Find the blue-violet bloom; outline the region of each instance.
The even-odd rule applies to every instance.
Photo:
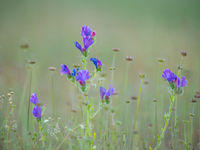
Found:
[[[71,75],[71,73],[68,67],[66,66],[68,65],[62,64],[61,65],[61,70],[60,71],[62,75],[66,75],[65,74],[69,76]]]
[[[112,85],[111,84],[109,88],[106,92],[106,89],[104,87],[100,87],[100,96],[102,100],[104,99],[109,100],[112,95],[113,95],[115,91]]]
[[[165,69],[163,72],[162,77],[167,80],[168,80],[169,83],[174,82],[175,82],[175,80],[177,77],[173,72],[172,73],[170,69]]]
[[[96,58],[90,58],[90,62],[91,60],[94,64],[97,70],[97,71],[101,71],[102,63],[101,61]]]
[[[90,74],[88,70],[79,70],[81,71],[77,72],[76,79],[80,84],[81,86],[85,86],[86,82],[86,80],[89,80],[90,78]]]
[[[37,118],[41,118],[42,112],[41,106],[39,106],[35,105],[32,112],[34,117]]]
[[[39,101],[36,93],[32,93],[31,97],[30,98],[30,102],[36,105],[40,102]]]

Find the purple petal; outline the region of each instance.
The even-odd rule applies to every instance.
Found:
[[[111,96],[112,96],[115,90],[114,89],[112,85],[110,85],[110,86],[107,92],[106,91],[106,96],[110,97]]]
[[[87,50],[93,43],[93,39],[90,37],[85,37],[84,39],[83,37],[83,42],[85,50]]]
[[[101,99],[105,99],[104,98],[106,92],[106,89],[104,87],[100,87],[100,95]]]
[[[181,87],[186,87],[187,85],[187,81],[185,76],[184,75],[181,79],[181,84],[180,82],[181,86],[180,84]]]
[[[36,93],[32,93],[32,96],[30,98],[30,102],[36,105],[37,104],[39,103],[38,98]]]
[[[83,38],[90,36],[91,36],[92,32],[91,28],[89,26],[83,25],[82,27],[81,34]]]
[[[76,48],[77,48],[82,52],[83,52],[82,49],[81,45],[76,41],[75,40],[74,44]]]
[[[35,105],[33,109],[32,113],[35,118],[41,118],[42,112],[42,110],[40,106]]]
[[[62,64],[61,65],[61,70],[60,71],[62,75],[67,74],[65,75],[70,75],[71,73],[68,67],[66,66],[68,65]]]

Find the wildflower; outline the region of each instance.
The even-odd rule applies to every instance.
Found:
[[[170,69],[165,69],[163,72],[162,77],[167,80],[168,80],[169,83],[174,82],[175,82],[175,80],[177,77],[173,72],[172,73]]]
[[[174,89],[176,94],[182,94],[183,92],[183,87],[186,87],[187,85],[187,81],[185,76],[181,77],[182,78],[177,77],[174,73],[169,70],[171,69],[165,69],[163,72],[162,77],[167,80],[168,80],[168,81],[170,85],[171,89]]]
[[[32,93],[30,100],[30,102],[36,105],[40,102],[39,101],[36,93]]]
[[[186,87],[187,85],[187,81],[185,76],[184,76],[180,79],[181,78],[176,78],[175,81],[175,86],[179,88],[180,87]]]
[[[41,119],[42,109],[40,105],[39,106],[39,101],[36,93],[32,93],[30,100],[31,103],[35,104],[35,105],[32,111],[33,116],[38,119]]]
[[[42,112],[42,110],[40,106],[35,105],[32,112],[34,117],[37,118],[41,118]]]
[[[94,42],[94,38],[96,34],[96,33],[91,30],[89,26],[85,26],[85,24],[82,28],[81,33],[81,35],[83,39],[82,40],[83,44],[83,48],[76,40],[74,43],[75,47],[80,50],[81,53],[86,57],[87,57],[87,50]]]
[[[65,74],[69,76],[71,76],[71,73],[68,67],[66,66],[68,65],[62,64],[61,65],[61,70],[60,71],[62,75],[66,75]]]
[[[82,87],[85,87],[86,83],[87,82],[85,81],[90,79],[90,75],[88,70],[79,70],[81,71],[77,72],[76,79],[80,84]]]
[[[90,58],[90,62],[91,60],[93,62],[95,66],[97,71],[101,71],[102,63],[101,61],[96,58]]]
[[[88,26],[84,25],[82,26],[81,35],[83,38],[88,37],[95,38],[93,37],[97,34],[96,33],[92,31],[92,29]]]
[[[109,88],[106,92],[106,89],[104,87],[100,87],[100,96],[103,101],[105,98],[106,102],[106,103],[110,103],[109,98],[110,100],[110,98],[114,93],[115,91],[112,85],[111,84]]]

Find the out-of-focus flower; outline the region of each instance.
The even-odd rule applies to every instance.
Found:
[[[100,96],[103,101],[105,99],[108,104],[110,98],[115,92],[115,91],[112,85],[111,84],[109,88],[107,91],[104,87],[100,87]]]
[[[180,78],[176,78],[175,81],[175,87],[179,87],[177,88],[182,87],[186,87],[187,85],[187,81],[185,76],[182,76],[181,80]]]
[[[39,101],[36,93],[32,93],[31,97],[30,98],[30,102],[36,105],[40,102]]]
[[[174,82],[175,82],[175,80],[177,77],[173,72],[172,73],[170,69],[165,69],[163,72],[162,77],[167,80],[168,80],[169,83]]]
[[[34,117],[37,118],[41,118],[42,112],[41,106],[39,106],[35,105],[32,112]]]
[[[102,63],[101,61],[96,58],[90,58],[90,62],[91,60],[95,66],[97,70],[97,71],[101,71]]]

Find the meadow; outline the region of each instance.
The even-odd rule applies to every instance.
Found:
[[[128,1],[124,4],[120,1],[73,1],[45,1],[41,2],[31,1],[15,1],[11,2],[1,0],[0,5],[0,120],[0,150],[27,150],[31,149],[40,150],[145,150],[200,150],[200,60],[199,41],[200,35],[199,2],[194,0],[190,2],[186,1],[159,1],[155,0],[148,4],[143,1]]]

